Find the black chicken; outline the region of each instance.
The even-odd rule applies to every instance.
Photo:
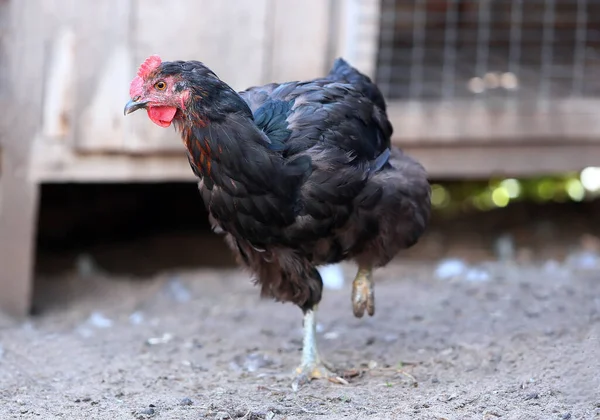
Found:
[[[353,283],[351,299],[355,316],[373,315],[375,310],[372,269],[386,265],[399,251],[415,244],[426,228],[430,214],[430,188],[424,167],[389,143],[393,128],[387,118],[385,102],[377,86],[342,59],[338,59],[327,77],[301,82],[275,83],[236,92],[199,61],[162,62],[158,56],[151,56],[141,66],[130,88],[131,100],[125,106],[125,115],[145,107],[151,120],[160,126],[167,127],[173,122],[181,134],[192,170],[200,179],[199,188],[213,226],[225,234],[227,242],[237,255],[239,261],[251,270],[261,288],[261,296],[299,305],[304,314],[304,336],[302,360],[294,383],[329,376],[331,371],[319,357],[315,338],[316,310],[322,296],[323,283],[316,266],[354,259],[359,268]]]

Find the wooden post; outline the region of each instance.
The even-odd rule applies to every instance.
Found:
[[[39,4],[36,0],[11,0],[0,5],[0,17],[9,29],[2,39],[2,49],[7,60],[2,63],[3,83],[4,87],[0,94],[0,102],[3,110],[0,140],[0,309],[9,314],[21,317],[26,315],[30,309],[33,278],[32,274],[38,192],[38,187],[29,177],[29,162],[31,145],[40,122],[41,112],[44,31]]]
[[[28,182],[26,170],[27,149],[23,148],[9,148],[3,153],[2,172],[0,179],[0,304],[0,310],[14,316],[22,317],[28,313],[30,306],[32,287],[36,218],[38,187],[35,183]]]

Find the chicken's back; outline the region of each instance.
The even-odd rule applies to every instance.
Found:
[[[380,109],[385,112],[387,108],[383,95],[375,83],[367,76],[359,71],[342,58],[337,58],[326,76],[314,78],[303,82],[296,81],[283,83],[271,83],[264,85],[251,87],[238,93],[246,100],[253,112],[270,99],[274,91],[282,86],[312,84],[322,85],[333,82],[337,82],[349,85],[351,88],[367,98]]]
[[[373,160],[390,148],[393,128],[388,119],[384,98],[376,84],[367,76],[361,73],[341,58],[337,58],[328,75],[309,80],[269,84],[251,87],[239,93],[251,109],[257,125],[276,143],[283,141],[279,148],[284,149],[285,156],[292,156],[299,152],[303,152],[320,141],[354,155],[359,159],[363,157]]]
[[[385,101],[379,89],[369,78],[340,58],[336,60],[327,76],[302,82],[275,83],[251,88],[241,93],[253,112],[255,122],[272,141],[272,146],[287,159],[305,155],[311,158],[313,171],[301,188],[301,207],[295,222],[281,231],[287,245],[293,245],[301,255],[307,255],[313,263],[333,263],[351,256],[370,254],[373,265],[383,264],[400,249],[413,245],[420,235],[429,216],[426,211],[429,191],[426,173],[422,166],[391,144],[392,126],[387,117]]]
[[[266,246],[248,237],[229,237],[232,248],[239,250],[243,261],[256,272],[264,295],[284,300],[293,300],[302,307],[309,307],[320,299],[321,281],[315,266],[351,259],[366,267],[377,267],[387,264],[397,252],[414,244],[422,234],[429,218],[430,192],[426,171],[419,163],[391,145],[392,127],[387,115],[384,97],[374,83],[342,59],[337,59],[327,76],[306,81],[275,83],[250,88],[239,93],[251,110],[255,124],[269,140],[271,153],[278,154],[285,161],[310,157],[311,172],[300,187],[296,217],[293,223],[279,229]]]

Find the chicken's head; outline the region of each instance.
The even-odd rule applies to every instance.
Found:
[[[150,119],[156,124],[162,127],[169,127],[175,118],[181,117],[182,113],[185,112],[187,101],[189,97],[189,91],[186,87],[186,83],[178,74],[165,74],[161,70],[162,61],[159,56],[154,55],[147,58],[140,66],[136,76],[131,83],[130,88],[130,95],[131,99],[126,105],[124,109],[124,114],[126,115],[142,108],[146,108]]]

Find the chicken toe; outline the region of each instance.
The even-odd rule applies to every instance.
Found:
[[[365,309],[370,316],[373,316],[375,311],[374,286],[372,279],[372,270],[369,268],[359,268],[356,276],[353,282],[352,293],[352,302],[354,315],[359,318],[363,317]]]
[[[318,360],[308,365],[301,365],[296,370],[296,374],[292,383],[292,387],[294,391],[297,391],[300,387],[314,379],[331,379],[335,380],[339,377],[330,366],[330,365],[322,361]]]

